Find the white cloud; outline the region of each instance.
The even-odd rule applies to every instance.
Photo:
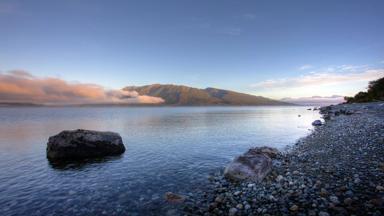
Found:
[[[327,72],[317,72],[292,78],[287,78],[267,80],[262,82],[257,83],[252,85],[252,87],[257,88],[291,88],[311,86],[317,85],[339,84],[351,82],[356,81],[368,81],[372,80],[377,79],[384,76],[384,69],[371,69],[362,72],[354,73],[345,73],[343,74]]]
[[[366,66],[340,65],[342,66],[334,66],[315,71],[312,71],[300,76],[274,79],[267,80],[250,85],[253,90],[252,94],[258,94],[278,99],[285,97],[310,97],[314,95],[318,95],[323,96],[336,94],[346,96],[351,96],[357,93],[357,92],[365,90],[369,81],[375,80],[384,76],[384,68],[371,69]]]
[[[300,65],[299,70],[305,70],[313,68],[313,66],[309,64],[306,64],[301,66]]]

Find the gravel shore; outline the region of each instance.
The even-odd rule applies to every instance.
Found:
[[[318,126],[312,134],[298,141],[296,145],[280,155],[274,160],[273,171],[260,183],[247,182],[237,183],[227,181],[221,172],[210,177],[212,188],[200,197],[190,201],[185,205],[184,210],[187,215],[318,215],[322,216],[331,215],[384,215],[384,102],[330,106],[320,109],[326,121],[322,126]]]

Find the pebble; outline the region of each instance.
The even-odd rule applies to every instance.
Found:
[[[353,200],[350,198],[345,198],[343,202],[344,202],[345,205],[349,205],[348,206],[352,204]]]
[[[331,202],[335,204],[339,204],[340,203],[338,197],[336,196],[330,196],[329,198]]]
[[[236,208],[230,208],[228,214],[230,216],[235,216],[238,211]]]
[[[241,204],[239,204],[235,206],[237,207],[235,208],[239,209],[243,209],[243,205]]]
[[[320,211],[318,215],[319,216],[330,216],[330,214],[328,212]]]
[[[279,175],[276,177],[276,181],[280,182],[281,181],[285,178],[281,175]]]
[[[294,211],[292,212],[298,211],[299,207],[297,205],[293,205],[290,207],[290,211]]]

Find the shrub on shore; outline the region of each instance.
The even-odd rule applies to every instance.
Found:
[[[384,77],[370,82],[369,83],[367,92],[361,92],[357,93],[354,97],[346,97],[344,98],[347,104],[348,103],[359,103],[368,102],[379,101],[384,100]]]

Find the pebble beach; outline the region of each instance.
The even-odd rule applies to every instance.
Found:
[[[374,103],[346,104],[324,107],[320,109],[324,119],[322,126],[316,126],[310,135],[301,139],[293,146],[279,154],[277,158],[273,160],[273,169],[262,182],[245,181],[241,182],[233,182],[226,179],[221,171],[209,177],[211,186],[209,190],[185,203],[183,208],[186,215],[317,215],[321,216],[334,215],[384,215],[384,102],[378,102]]]

